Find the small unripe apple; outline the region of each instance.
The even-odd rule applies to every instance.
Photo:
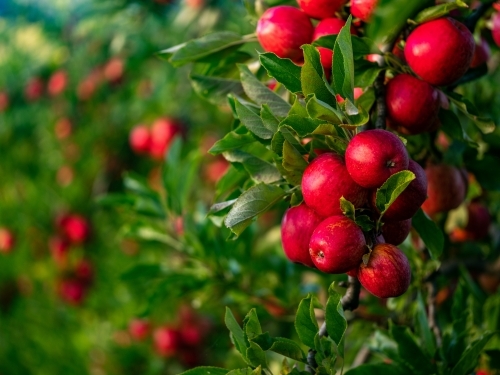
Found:
[[[50,77],[48,82],[47,85],[47,89],[48,93],[52,96],[56,96],[62,93],[65,89],[67,85],[68,78],[67,77],[67,73],[63,70],[58,70]]]
[[[43,95],[44,89],[44,83],[41,78],[35,77],[29,81],[25,88],[25,95],[26,99],[30,101],[34,101],[38,99]]]
[[[374,12],[378,2],[378,0],[351,0],[351,14],[355,17],[360,19],[365,22],[369,22],[371,17]]]
[[[455,167],[444,164],[430,164],[425,169],[428,182],[428,187],[427,191],[428,197],[421,207],[429,216],[439,213],[449,211],[458,207],[465,199],[468,186],[467,177],[464,172]]]
[[[180,347],[180,341],[179,332],[175,329],[169,326],[165,326],[156,329],[153,334],[154,345],[156,350],[158,354],[164,357],[171,357],[176,354]]]
[[[471,68],[475,68],[487,63],[491,55],[491,51],[488,42],[483,38],[481,38],[481,42],[478,44],[476,44],[476,46],[472,61],[470,67]]]
[[[499,11],[495,13],[494,14],[492,18],[492,36],[495,43],[500,47],[500,11]]]
[[[356,224],[355,222],[344,216],[338,215],[329,217],[320,223],[313,232],[309,245],[311,257],[315,265],[320,271],[328,273],[337,274],[348,272],[360,264],[363,256],[368,250],[363,232]]]
[[[322,219],[314,210],[310,208],[304,203],[298,206],[290,208],[285,213],[281,225],[281,236],[283,248],[286,255],[292,262],[300,263],[309,267],[315,267],[313,262],[309,253],[309,243],[313,232]]]
[[[132,338],[138,341],[141,341],[145,339],[149,336],[151,328],[150,324],[147,320],[141,319],[134,319],[130,321],[129,326],[129,332]]]
[[[59,267],[65,267],[67,263],[68,251],[69,253],[70,245],[65,239],[57,236],[53,237],[49,240],[49,249],[53,259]]]
[[[428,83],[414,77],[408,74],[399,74],[388,82],[387,87],[386,98],[387,114],[392,126],[402,126],[412,134],[418,134],[426,131],[437,119],[441,103],[439,92],[432,86]]]
[[[154,122],[151,128],[151,138],[150,147],[149,151],[151,156],[156,159],[161,160],[164,156],[168,149],[171,143],[177,135],[182,135],[183,131],[183,128],[181,124],[175,120],[170,118],[160,118]]]
[[[347,147],[345,157],[347,170],[354,181],[361,186],[367,188],[378,188],[393,174],[408,168],[409,162],[409,156],[403,143],[399,137],[389,131],[378,129],[361,132],[354,136]]]
[[[150,150],[151,144],[151,135],[150,131],[148,127],[144,125],[137,125],[130,131],[129,140],[130,145],[133,151],[138,154],[142,154],[146,153]]]
[[[10,229],[4,227],[0,227],[0,253],[10,253],[14,247],[15,243],[15,237],[13,233]]]
[[[312,40],[314,41],[324,36],[330,35],[334,35],[339,34],[341,28],[345,25],[346,21],[338,18],[325,18],[318,23],[314,30],[313,38]],[[321,63],[325,70],[329,70],[332,68],[333,50],[327,48],[321,47],[317,47],[320,54]],[[351,26],[351,34],[356,34],[356,30]]]
[[[487,208],[482,204],[478,202],[471,202],[467,208],[468,214],[468,220],[465,228],[455,228],[450,235],[450,239],[454,242],[475,241],[485,238],[488,234],[491,223],[491,217]]]
[[[258,22],[256,32],[259,41],[264,50],[275,53],[278,57],[285,58],[289,58],[295,62],[301,62],[303,59],[303,52],[300,47],[305,44],[311,43],[314,30],[313,26],[309,18],[305,13],[298,9],[290,6],[277,6],[268,9],[261,17]]]
[[[83,282],[75,278],[67,278],[60,281],[58,287],[58,291],[61,299],[70,304],[75,305],[80,305],[83,301],[86,294],[86,287]]]
[[[356,208],[360,208],[366,203],[368,195],[368,191],[354,182],[347,170],[343,158],[336,154],[329,152],[318,156],[311,162],[305,170],[303,175],[301,184],[303,196],[306,204],[322,217],[326,217],[342,213],[340,205],[340,199],[342,196],[353,204]]]
[[[411,218],[406,220],[389,222],[385,222],[382,228],[382,234],[384,238],[386,243],[391,244],[397,246],[401,244],[408,236],[410,232],[412,224]]]
[[[473,57],[475,46],[474,38],[466,26],[452,18],[446,17],[427,22],[417,27],[410,35],[407,40],[405,47],[405,56],[409,66],[417,75],[425,81],[433,85],[441,86],[450,85],[459,79],[468,69]]]
[[[397,198],[385,213],[383,217],[384,221],[400,221],[412,218],[427,198],[427,187],[428,183],[425,171],[418,163],[410,159],[409,162],[408,170],[415,174],[415,178]],[[372,205],[375,209],[376,195],[376,191],[372,191]]]
[[[346,3],[346,0],[297,0],[300,7],[309,17],[316,19],[323,19],[327,18],[334,17],[336,12]]]
[[[73,244],[80,244],[84,242],[89,238],[90,234],[90,225],[86,218],[80,215],[74,214],[68,214],[59,219],[58,224],[61,232],[68,241]]]
[[[358,269],[358,278],[362,286],[370,293],[380,298],[388,298],[397,297],[406,292],[410,284],[411,278],[411,270],[409,262],[404,253],[395,246],[387,243],[385,244],[378,244],[373,248],[366,266],[363,262]]]

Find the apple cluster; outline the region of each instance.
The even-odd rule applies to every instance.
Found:
[[[164,156],[174,138],[179,135],[183,135],[185,131],[184,126],[178,121],[174,119],[166,117],[162,117],[153,122],[151,128],[145,125],[136,125],[131,131],[129,137],[129,142],[132,149],[135,153],[142,155],[147,154],[152,158],[160,161]]]
[[[211,329],[211,324],[209,320],[197,314],[190,308],[183,306],[178,312],[178,321],[172,323],[159,325],[155,329],[149,320],[136,318],[131,320],[129,324],[128,331],[131,338],[137,342],[144,342],[151,338],[153,346],[157,354],[164,358],[177,358],[181,362],[188,366],[192,367],[200,364],[200,350],[206,338]]]

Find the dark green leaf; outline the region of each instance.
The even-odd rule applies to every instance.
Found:
[[[372,219],[367,215],[358,215],[355,220],[355,222],[363,231],[367,232],[374,229],[376,226]]]
[[[398,366],[394,364],[377,363],[375,364],[364,364],[350,370],[345,373],[345,375],[409,375],[407,371]]]
[[[446,15],[451,11],[458,8],[462,7],[467,8],[467,4],[459,0],[458,1],[441,4],[431,7],[425,9],[416,15],[414,21],[419,24],[424,23],[432,20],[440,18]]]
[[[485,332],[481,337],[481,338],[473,342],[465,351],[461,357],[459,361],[452,370],[451,375],[467,375],[474,369],[478,362],[480,353],[484,348],[487,343],[496,332]]]
[[[241,163],[245,169],[256,182],[271,183],[279,181],[281,179],[281,175],[274,165],[263,160],[250,154],[237,150],[228,151],[223,154],[226,159],[227,160],[232,163]]]
[[[205,366],[201,367],[199,367],[186,371],[179,375],[224,375],[228,374],[229,370],[220,368]]]
[[[231,371],[226,374],[228,375],[252,375],[253,371],[253,369],[249,367],[248,368],[242,369],[231,370]]]
[[[347,141],[339,137],[331,136],[325,136],[326,142],[330,149],[334,150],[334,151],[340,155],[344,156],[346,151],[347,145]]]
[[[247,358],[251,365],[255,367],[260,366],[264,368],[268,368],[267,360],[266,355],[262,348],[257,344],[254,342],[250,341],[249,346],[247,349],[246,354]]]
[[[335,42],[334,51],[334,59],[332,69],[332,73],[333,85],[335,92],[343,97],[348,101],[354,104],[354,65],[353,48],[351,40],[351,34],[350,32],[352,16],[350,16],[345,24],[342,28]],[[356,114],[355,112],[351,114]]]
[[[251,309],[244,319],[243,324],[243,329],[245,334],[245,338],[249,341],[253,340],[256,337],[262,334],[262,329],[255,309]]]
[[[226,134],[223,139],[220,140],[215,143],[208,152],[214,155],[222,153],[226,151],[237,149],[257,141],[256,140],[255,137],[251,134],[247,132],[242,134],[236,131],[233,131]]]
[[[244,104],[240,100],[236,99],[235,103],[235,107],[238,117],[243,125],[255,135],[262,139],[271,139],[274,133],[265,126],[259,114],[252,110],[252,108]]]
[[[226,306],[225,321],[225,326],[229,329],[230,333],[231,340],[240,354],[246,359],[246,348],[247,346],[244,337],[244,333],[242,329],[236,320],[230,309]]]
[[[243,88],[240,81],[236,80],[223,78],[197,75],[191,75],[190,77],[192,86],[195,92],[202,97],[212,103],[218,105],[222,105],[226,104],[227,96],[228,94],[243,95]]]
[[[347,328],[347,322],[344,315],[344,311],[341,302],[341,295],[335,291],[332,284],[328,289],[329,295],[328,301],[327,301],[325,314],[326,326],[329,337],[335,342],[339,349],[339,355],[343,357],[343,345],[341,345],[341,341],[344,339],[344,335]]]
[[[436,349],[436,344],[431,330],[429,324],[427,317],[427,311],[423,299],[421,292],[419,291],[417,295],[416,306],[416,318],[418,330],[422,344],[423,349],[426,350],[430,357],[434,357]]]
[[[433,260],[437,260],[441,254],[443,250],[444,244],[444,237],[443,233],[435,223],[420,209],[419,209],[412,219],[412,225],[415,229],[428,249]]]
[[[343,114],[336,109],[324,102],[320,100],[318,100],[314,94],[308,96],[306,109],[309,116],[314,119],[318,119],[327,121],[333,124],[339,124],[343,123]]]
[[[267,71],[270,76],[276,79],[276,81],[282,84],[289,91],[293,93],[297,93],[301,92],[301,68],[293,63],[290,59],[282,59],[272,53],[264,53],[259,56],[261,64]]]
[[[411,171],[405,170],[391,175],[381,187],[377,189],[376,196],[376,206],[382,216],[387,210],[391,205],[406,188],[415,178],[415,174]]]
[[[208,214],[209,215],[222,211],[232,206],[236,201],[236,199],[232,199],[232,200],[227,201],[214,204],[210,207]]]
[[[453,92],[451,93],[448,92],[447,95],[449,99],[453,102],[460,111],[466,115],[469,119],[475,123],[475,124],[481,131],[484,134],[492,133],[495,129],[495,125],[493,121],[488,118],[480,117],[478,112],[475,106],[469,101],[465,98],[458,94]]]
[[[293,129],[297,133],[299,137],[304,137],[313,133],[318,127],[320,125],[326,122],[323,120],[314,119],[306,117],[301,117],[296,115],[292,115],[285,118],[280,124],[280,128],[286,125]]]
[[[240,234],[249,226],[255,217],[264,212],[286,196],[286,192],[278,186],[260,184],[250,188],[240,196],[225,219],[226,226],[231,229],[232,232],[238,236]]]
[[[278,338],[274,338],[274,342],[270,350],[274,352],[295,360],[303,362],[307,362],[305,356],[301,348],[295,341],[285,338],[276,337]]]
[[[447,134],[451,138],[455,140],[468,142],[477,146],[477,144],[468,136],[463,127],[457,115],[453,112],[449,110],[445,110],[441,108],[439,112],[439,119],[441,123],[441,130]]]
[[[354,61],[354,73],[355,71],[354,80],[354,86],[363,88],[371,86],[373,84],[379,73],[383,68],[376,63],[371,62],[364,59],[359,59]]]
[[[340,199],[340,206],[342,211],[344,215],[352,220],[355,220],[355,208],[353,204],[342,196]]]
[[[305,61],[301,71],[301,77],[302,91],[305,97],[311,94],[315,94],[318,99],[328,104],[332,105],[335,103],[335,99],[334,95],[331,91],[324,75],[324,71],[320,61],[320,56],[318,50],[311,45],[304,45],[302,48],[304,52],[304,57]]]
[[[303,173],[306,168],[308,164],[298,150],[287,141],[285,141],[283,145],[283,159],[282,164],[284,169],[289,172],[287,175],[287,181],[293,181],[296,185],[300,185],[302,178]]]
[[[311,348],[315,348],[315,343],[314,341],[315,337],[318,332],[318,324],[315,317],[314,310],[314,301],[312,296],[309,295],[301,301],[298,308],[295,320],[295,328],[300,339],[303,344]]]
[[[261,109],[261,117],[263,124],[267,129],[273,133],[273,135],[278,131],[279,123],[279,121],[274,115],[270,109],[268,105],[264,104]]]

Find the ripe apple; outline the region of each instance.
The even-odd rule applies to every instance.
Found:
[[[459,79],[468,69],[472,61],[475,47],[474,39],[471,33],[466,26],[452,18],[446,17],[427,22],[417,27],[410,35],[407,40],[405,47],[405,56],[409,66],[417,75],[425,81],[433,85],[440,86],[450,85]]]
[[[410,134],[418,134],[424,132],[437,121],[441,102],[439,92],[434,87],[427,83],[408,74],[399,74],[388,82],[387,87],[386,99],[387,113],[391,126],[404,127]]]
[[[63,117],[56,122],[54,130],[56,137],[60,140],[68,138],[71,135],[72,131],[72,127],[73,127],[71,122],[68,118],[64,117]]]
[[[382,234],[384,238],[386,243],[391,244],[397,246],[401,244],[408,236],[410,232],[412,224],[412,219],[407,219],[407,220],[387,222],[386,221],[382,227]]]
[[[348,272],[360,264],[363,256],[368,250],[363,232],[351,219],[341,215],[328,217],[317,226],[312,235],[309,246],[310,255],[314,263],[319,270],[326,273],[338,274]]]
[[[326,18],[320,21],[314,30],[313,38],[312,40],[314,41],[324,36],[330,35],[334,35],[339,34],[341,28],[345,25],[346,21],[338,18],[332,17],[334,18]],[[332,66],[333,56],[333,50],[327,48],[321,47],[317,47],[320,54],[321,63],[325,70],[327,71],[331,70]],[[356,34],[356,30],[351,26],[351,34]]]
[[[500,47],[500,11],[496,11],[498,12],[495,12],[492,18],[492,36],[495,43]]]
[[[468,185],[467,177],[465,173],[457,168],[446,164],[430,164],[425,169],[428,182],[428,187],[427,191],[428,197],[421,207],[429,216],[439,213],[448,211],[457,208],[464,200],[466,196]]]
[[[415,214],[427,198],[427,178],[424,169],[416,162],[410,159],[409,162],[408,170],[415,174],[415,178],[398,197],[384,214],[384,221],[400,221],[409,219],[415,215]],[[376,210],[376,191],[372,191],[372,205]],[[391,243],[393,242],[387,241],[387,242]]]
[[[30,101],[34,101],[38,99],[43,95],[44,89],[44,83],[41,78],[37,77],[35,77],[30,79],[25,88],[25,95],[26,99]]]
[[[204,175],[209,182],[214,183],[218,182],[221,177],[226,173],[230,165],[228,161],[221,156],[219,156],[214,159],[208,163],[205,167],[204,171]]]
[[[300,10],[291,6],[278,6],[267,9],[258,21],[256,33],[259,41],[264,50],[271,52],[282,58],[289,58],[295,62],[300,63],[303,59],[303,52],[300,48],[302,45],[311,43],[314,30],[313,26],[308,16]]]
[[[160,356],[167,357],[171,357],[176,354],[180,347],[180,341],[179,332],[174,328],[168,326],[164,326],[156,329],[153,334],[154,346],[157,352]]]
[[[170,118],[160,118],[153,123],[151,130],[151,138],[150,147],[149,151],[151,156],[156,159],[161,160],[164,156],[174,138],[178,135],[182,135],[183,131],[183,128],[181,124],[175,120]]]
[[[385,244],[378,244],[373,248],[366,266],[363,262],[358,269],[358,278],[362,286],[370,293],[380,298],[388,298],[397,297],[406,292],[410,284],[411,278],[411,270],[409,262],[404,253],[395,246],[387,243]]]
[[[8,93],[5,91],[0,91],[0,113],[5,111],[8,108],[10,100],[9,99]]]
[[[70,244],[64,239],[58,236],[54,236],[49,241],[49,249],[52,256],[55,262],[59,267],[64,268],[67,264],[67,258],[70,247]]]
[[[0,227],[0,252],[3,253],[10,253],[12,250],[15,244],[15,237],[13,233],[10,229],[4,227]]]
[[[367,201],[368,191],[354,182],[347,170],[343,158],[336,154],[329,152],[318,156],[307,167],[304,172],[301,184],[303,196],[307,205],[322,217],[326,217],[342,213],[340,205],[340,199],[342,196],[358,208],[362,207]]]
[[[179,334],[181,343],[184,347],[195,347],[201,344],[202,340],[202,334],[196,325],[188,323],[183,325],[179,330]]]
[[[467,208],[468,214],[468,220],[465,228],[455,228],[450,237],[453,242],[476,241],[485,238],[488,234],[491,223],[491,217],[487,208],[482,204],[478,202],[471,202]]]
[[[365,22],[369,22],[371,17],[374,12],[378,2],[378,0],[351,0],[351,14],[355,17],[360,19]]]
[[[400,138],[389,131],[378,129],[361,132],[354,136],[347,147],[345,157],[347,170],[354,181],[361,186],[367,188],[378,188],[393,174],[408,168],[409,162],[408,154],[404,145]]]
[[[150,150],[151,144],[151,134],[149,128],[145,125],[140,124],[134,127],[130,132],[129,139],[129,143],[133,151],[138,154],[142,154],[146,153]]]
[[[68,241],[73,244],[80,244],[84,242],[89,238],[90,234],[90,225],[86,218],[80,215],[74,214],[68,214],[61,217],[58,221],[58,225],[61,232]]]
[[[491,55],[491,51],[488,42],[483,38],[481,38],[481,42],[478,44],[476,44],[475,50],[472,61],[470,65],[470,68],[475,68],[487,63]]]
[[[68,79],[66,71],[62,70],[58,70],[50,77],[48,82],[47,85],[47,89],[48,93],[52,96],[56,96],[62,93],[65,89],[66,88]]]
[[[74,271],[74,275],[82,282],[86,285],[91,284],[93,280],[94,276],[94,269],[92,264],[89,260],[83,259],[76,264]]]
[[[285,213],[281,225],[281,235],[283,248],[286,255],[292,262],[300,263],[309,267],[315,267],[313,262],[309,253],[309,243],[314,230],[323,219],[313,210],[303,203],[298,206],[290,208]]]
[[[108,82],[115,83],[119,81],[122,78],[124,69],[124,63],[122,59],[117,57],[114,57],[108,61],[105,65],[103,69],[103,73],[104,77]]]
[[[310,17],[316,19],[323,19],[327,18],[334,17],[336,12],[338,12],[342,6],[346,3],[346,0],[297,0],[300,8]]]
[[[59,294],[62,300],[70,304],[75,305],[80,305],[83,301],[86,294],[86,287],[83,282],[74,277],[70,277],[64,279],[59,282],[58,289]]]
[[[145,339],[149,336],[151,328],[150,324],[147,320],[141,319],[132,319],[129,324],[129,332],[131,336],[134,340],[141,341]]]

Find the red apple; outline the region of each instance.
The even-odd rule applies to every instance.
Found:
[[[360,19],[365,22],[369,22],[371,17],[374,12],[378,2],[378,0],[351,0],[351,14],[355,17]]]
[[[333,17],[335,16],[335,13],[339,11],[346,1],[347,0],[297,0],[300,7],[309,17],[316,19],[323,19]]]
[[[90,234],[90,225],[86,218],[82,216],[75,214],[69,214],[63,216],[58,223],[61,232],[70,243],[75,244],[80,244],[84,242],[89,238]]]
[[[130,145],[133,151],[138,154],[143,154],[148,152],[150,148],[151,144],[151,134],[149,128],[145,125],[137,125],[130,131],[129,140]]]
[[[409,162],[408,170],[415,174],[415,178],[391,205],[384,215],[384,221],[400,221],[412,218],[427,198],[427,178],[424,169],[417,163],[410,159]],[[376,209],[375,203],[376,199],[376,191],[372,191],[372,206]]]
[[[265,51],[272,52],[282,58],[289,58],[295,62],[301,62],[303,59],[303,52],[300,48],[302,45],[311,43],[314,30],[312,23],[306,14],[298,9],[290,6],[277,6],[268,9],[261,17],[258,22],[256,31],[259,42]]]
[[[189,324],[185,324],[180,328],[179,333],[182,345],[186,347],[196,347],[201,344],[202,340],[202,334],[197,326],[193,324],[187,323]]]
[[[70,247],[70,244],[64,239],[60,237],[56,236],[57,237],[52,237],[49,241],[49,249],[53,259],[59,267],[65,267],[67,263],[67,258]]]
[[[47,85],[47,89],[48,93],[52,96],[56,96],[62,93],[65,89],[67,85],[68,78],[67,77],[67,73],[63,70],[58,70],[50,77]]]
[[[214,183],[218,182],[221,177],[226,173],[230,165],[228,161],[221,156],[217,157],[208,164],[206,166],[204,172],[205,177],[209,182]]]
[[[387,86],[386,100],[387,114],[392,126],[403,127],[412,134],[418,134],[424,132],[432,126],[437,120],[441,103],[439,92],[431,85],[408,74],[400,74],[390,80]]]
[[[393,174],[408,168],[409,162],[408,154],[404,145],[400,138],[389,131],[378,129],[361,132],[354,136],[347,147],[345,157],[347,170],[354,181],[363,187],[368,188],[378,188]]]
[[[153,334],[154,345],[157,352],[160,356],[166,357],[170,357],[174,356],[180,347],[180,341],[179,332],[175,329],[169,326],[165,326],[156,329]]]
[[[491,51],[488,42],[483,38],[481,38],[481,42],[478,44],[476,44],[475,50],[472,61],[470,65],[470,68],[475,68],[487,63],[491,55]]]
[[[133,339],[139,341],[141,341],[145,339],[149,336],[151,327],[148,321],[147,321],[143,319],[134,319],[130,321],[129,326],[129,332]]]
[[[368,250],[363,232],[352,220],[344,216],[338,215],[329,217],[323,221],[317,226],[312,235],[309,246],[310,255],[314,263],[319,270],[327,273],[338,274],[348,272],[360,264],[363,256]]]
[[[478,202],[471,202],[467,208],[468,214],[468,220],[465,228],[455,228],[450,235],[450,237],[453,242],[476,241],[485,238],[488,234],[491,223],[491,217],[487,208],[482,204]]]
[[[58,120],[55,125],[54,131],[57,138],[61,140],[67,138],[71,135],[72,131],[72,126],[73,128],[71,121],[67,118],[65,117]]]
[[[500,11],[499,11],[495,13],[494,14],[492,18],[492,36],[495,43],[500,47]]]
[[[4,227],[0,227],[0,253],[10,253],[14,247],[15,243],[15,237],[13,233],[10,229]]]
[[[0,91],[0,113],[5,111],[8,108],[10,100],[9,99],[8,93],[5,91]]]
[[[446,17],[427,22],[417,27],[410,35],[407,40],[405,47],[405,56],[408,63],[412,70],[425,81],[433,85],[441,86],[450,85],[459,79],[468,69],[472,61],[475,47],[474,39],[471,33],[466,26],[452,18]]]
[[[467,178],[461,170],[452,166],[443,164],[430,164],[425,169],[428,182],[428,187],[427,192],[428,196],[427,200],[423,203],[422,208],[429,216],[442,212],[449,211],[458,207],[464,200],[466,196],[468,185]]]
[[[357,208],[362,207],[367,202],[368,191],[355,183],[347,171],[344,160],[341,156],[330,152],[318,156],[307,167],[304,172],[301,184],[304,200],[309,207],[322,217],[326,217],[342,213],[340,205],[340,199],[342,196],[353,204]]]
[[[75,277],[76,277],[85,284],[87,285],[92,283],[94,275],[94,269],[92,264],[89,260],[83,259],[77,263],[75,267],[74,272]]]
[[[358,278],[362,286],[370,293],[380,298],[388,298],[397,297],[406,292],[410,284],[411,278],[411,269],[407,258],[404,253],[395,246],[390,244],[378,244],[373,248],[366,266],[363,262],[358,269]]]
[[[30,101],[34,101],[38,99],[43,95],[44,89],[44,83],[41,78],[37,77],[33,77],[35,78],[30,79],[28,83],[25,88],[25,95],[26,99]]]
[[[382,234],[384,238],[386,243],[391,244],[396,246],[401,244],[408,236],[410,232],[412,224],[411,218],[406,220],[389,222],[385,222],[382,228]]]
[[[313,38],[312,40],[314,41],[324,36],[330,35],[334,35],[339,34],[341,28],[345,25],[346,21],[338,18],[325,18],[319,22],[314,31]],[[321,63],[325,70],[329,71],[332,67],[333,55],[333,51],[330,49],[322,47],[317,47],[320,54]],[[350,34],[356,34],[356,30],[351,27]]]
[[[114,83],[118,81],[122,78],[124,69],[124,63],[122,59],[117,57],[114,57],[107,62],[103,69],[103,74],[105,79],[110,82]]]
[[[62,300],[70,304],[75,305],[80,305],[83,301],[86,294],[86,287],[83,282],[75,278],[65,278],[59,282],[58,289],[59,294]]]
[[[314,210],[310,208],[304,203],[291,208],[286,211],[281,224],[281,235],[283,248],[286,255],[292,262],[300,263],[309,267],[315,267],[313,262],[309,253],[309,243],[313,232],[322,219]]]
[[[175,136],[182,134],[183,128],[177,121],[169,118],[160,118],[153,123],[151,130],[151,138],[150,147],[149,151],[151,156],[156,159],[161,160],[164,156]]]

